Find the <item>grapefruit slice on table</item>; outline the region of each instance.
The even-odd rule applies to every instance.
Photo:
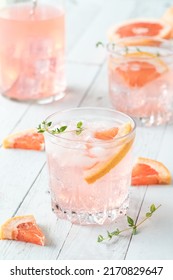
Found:
[[[147,185],[166,184],[170,184],[171,180],[171,175],[169,171],[162,163],[155,160],[150,159],[141,157],[140,156],[137,160],[137,161],[133,168],[132,173],[132,180],[131,184],[134,186],[139,185]]]
[[[37,225],[35,219],[33,215],[28,215],[24,216],[17,216],[9,219],[1,226],[0,231],[0,239],[4,240],[5,239],[21,241],[33,243],[39,245],[44,246],[45,242],[45,237],[44,235]]]
[[[122,79],[128,86],[133,87],[142,87],[146,84],[156,79],[161,76],[161,74],[165,73],[168,69],[167,65],[158,57],[155,55],[147,52],[143,52],[139,51],[141,52],[129,53],[124,56],[128,59],[127,60],[122,62],[115,68],[114,73],[120,76]]]
[[[119,144],[116,148],[116,153],[105,161],[100,162],[96,163],[93,167],[85,171],[84,172],[84,178],[87,183],[90,184],[94,183],[96,181],[104,176],[120,162],[126,155],[129,151],[133,143],[134,139],[134,136],[133,138],[131,137],[128,142],[122,139],[120,140]],[[117,137],[122,137],[131,132],[132,131],[132,127],[130,123],[126,123],[119,128],[117,133],[114,139],[119,138]]]
[[[158,19],[136,18],[138,19],[132,19],[124,22],[118,25],[113,26],[109,29],[108,33],[108,37],[111,43],[112,42],[116,42],[118,39],[130,37],[145,36],[151,37],[157,39],[161,38],[168,39],[170,38],[171,32],[171,26],[167,23],[164,21],[160,19],[159,19]],[[129,41],[129,45],[133,43]],[[145,40],[143,40],[144,45],[145,44]]]
[[[3,143],[3,147],[6,148],[26,149],[33,150],[44,150],[44,138],[43,134],[37,132],[36,129],[30,129],[9,135],[8,137],[4,139]]]

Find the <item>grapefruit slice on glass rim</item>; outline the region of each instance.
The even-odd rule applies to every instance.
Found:
[[[44,138],[43,134],[39,133],[38,133],[36,129],[29,129],[16,133],[12,134],[6,137],[3,142],[3,147],[6,148],[27,149],[30,150],[44,150],[45,145],[44,144]]]
[[[110,42],[118,42],[116,41],[122,38],[141,36],[151,37],[157,39],[161,38],[164,39],[169,39],[171,35],[171,26],[167,23],[164,21],[160,19],[159,19],[158,19],[136,18],[138,19],[132,19],[111,27],[108,31],[108,38]],[[128,44],[131,44],[130,40]]]
[[[150,159],[141,157],[139,157],[136,162],[133,168],[132,173],[132,178],[131,183],[133,186],[140,185],[149,185],[166,184],[170,184],[171,180],[171,175],[169,171],[164,164],[155,160]]]
[[[2,240],[6,239],[13,240],[28,242],[43,246],[44,246],[45,242],[45,237],[40,228],[37,226],[36,221],[33,215],[27,215],[25,216],[18,216],[8,219],[0,228],[0,239]]]

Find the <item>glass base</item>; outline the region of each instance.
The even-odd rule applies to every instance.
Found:
[[[97,225],[110,224],[116,220],[119,216],[123,215],[123,217],[126,213],[129,205],[129,197],[127,197],[119,208],[112,209],[110,210],[106,210],[102,212],[95,212],[91,213],[85,212],[84,211],[78,212],[71,210],[67,210],[63,209],[57,204],[52,203],[52,209],[56,216],[61,219],[65,219],[71,222],[71,223],[83,225]]]
[[[9,95],[3,94],[1,94],[5,97],[11,100],[23,103],[27,102],[30,103],[28,102],[33,102],[39,104],[48,104],[59,100],[63,98],[66,94],[66,93],[67,92],[63,91],[61,92],[60,92],[55,95],[50,96],[46,98],[40,99],[20,99],[8,96]]]

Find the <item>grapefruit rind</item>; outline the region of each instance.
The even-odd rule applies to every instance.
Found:
[[[0,228],[0,240],[16,240],[21,241],[16,238],[14,233],[17,231],[17,227],[23,224],[33,224],[35,227],[37,231],[36,234],[37,239],[40,238],[37,241],[37,243],[34,242],[35,244],[44,246],[45,242],[45,237],[39,228],[36,223],[36,221],[33,215],[27,215],[25,216],[18,216],[8,219]],[[41,236],[37,234],[41,233]],[[30,241],[31,243],[32,243],[32,241]]]
[[[7,149],[10,148],[16,149],[14,148],[21,149],[35,150],[39,150],[41,151],[45,149],[44,136],[40,133],[38,133],[36,129],[30,129],[26,130],[12,134],[6,137],[3,141],[3,147]],[[26,137],[30,138],[29,141],[26,141]],[[20,143],[23,139],[23,143],[21,145]]]
[[[87,183],[90,184],[94,183],[96,181],[104,176],[109,172],[124,158],[131,148],[134,141],[134,137],[127,142],[127,140],[125,143],[124,139],[119,140],[119,144],[116,151],[116,154],[115,154],[105,162],[100,162],[95,165],[94,166],[94,167],[84,172],[84,178]],[[124,136],[132,131],[132,127],[130,123],[126,123],[124,126],[120,127],[118,132],[116,136],[115,135],[115,139],[119,137],[123,137]]]
[[[166,166],[162,163],[158,161],[151,159],[140,157],[139,157],[136,162],[136,163],[133,168],[132,173],[132,184],[133,186],[140,185],[152,185],[163,184],[167,185],[171,183],[171,176],[170,172]],[[157,172],[155,173],[157,174],[149,174],[145,176],[136,174],[133,175],[133,174],[139,164],[148,166]]]
[[[150,36],[154,39],[169,39],[171,35],[171,26],[165,21],[161,19],[154,19],[140,18],[136,18],[138,19],[133,19],[126,21],[123,23],[115,25],[109,28],[108,33],[107,35],[110,42],[116,42],[120,39],[124,38],[128,38],[128,36],[121,37],[116,31],[118,31],[121,27],[131,25],[129,24],[141,23],[141,29],[142,27],[142,23],[157,24],[161,24],[159,25],[163,26],[162,30],[160,31],[158,35],[156,35],[152,36],[148,34],[148,36]],[[146,40],[141,40],[141,45],[146,45],[149,41],[146,37]],[[133,35],[133,36],[137,37],[144,36],[143,34],[137,34],[137,36]],[[126,45],[132,45],[134,44],[130,41],[129,40],[129,44]]]

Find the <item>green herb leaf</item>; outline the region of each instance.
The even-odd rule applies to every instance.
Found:
[[[122,230],[120,230],[118,229],[112,232],[107,231],[107,238],[105,238],[101,235],[98,236],[98,242],[102,242],[103,240],[110,239],[108,240],[112,239],[113,236],[117,236],[123,232],[127,231],[132,230],[132,233],[134,236],[137,232],[138,227],[142,224],[148,219],[152,216],[153,213],[161,207],[161,205],[160,205],[156,207],[153,203],[150,207],[150,211],[152,212],[148,212],[145,214],[145,218],[137,224],[134,223],[134,221],[131,217],[127,216],[127,220],[129,227]]]
[[[125,53],[128,54],[129,50],[127,46],[125,46]]]
[[[154,204],[153,203],[150,207],[150,212],[152,213],[156,211],[156,208]]]
[[[133,235],[136,235],[137,231],[137,227],[135,226],[134,225],[132,232]]]
[[[48,122],[47,125],[49,128],[52,124],[52,122]]]
[[[83,124],[81,121],[77,123],[77,128],[81,128]]]
[[[105,238],[101,235],[99,235],[97,241],[98,242],[102,242],[104,239]]]
[[[61,127],[60,127],[59,131],[60,133],[65,131],[67,128],[67,126],[63,126]]]
[[[112,232],[112,235],[118,236],[120,234],[120,230],[118,228],[116,231]]]
[[[148,218],[152,216],[152,213],[148,212],[147,211],[146,216]]]
[[[103,48],[104,46],[104,44],[100,41],[96,43],[96,47],[102,46]]]
[[[134,226],[134,221],[131,217],[127,216],[127,219],[129,226],[132,226],[130,227]]]
[[[96,48],[100,47],[100,46],[104,48],[105,47],[103,43],[100,41],[96,43]]]
[[[142,52],[141,51],[137,46],[136,49],[138,52]]]

